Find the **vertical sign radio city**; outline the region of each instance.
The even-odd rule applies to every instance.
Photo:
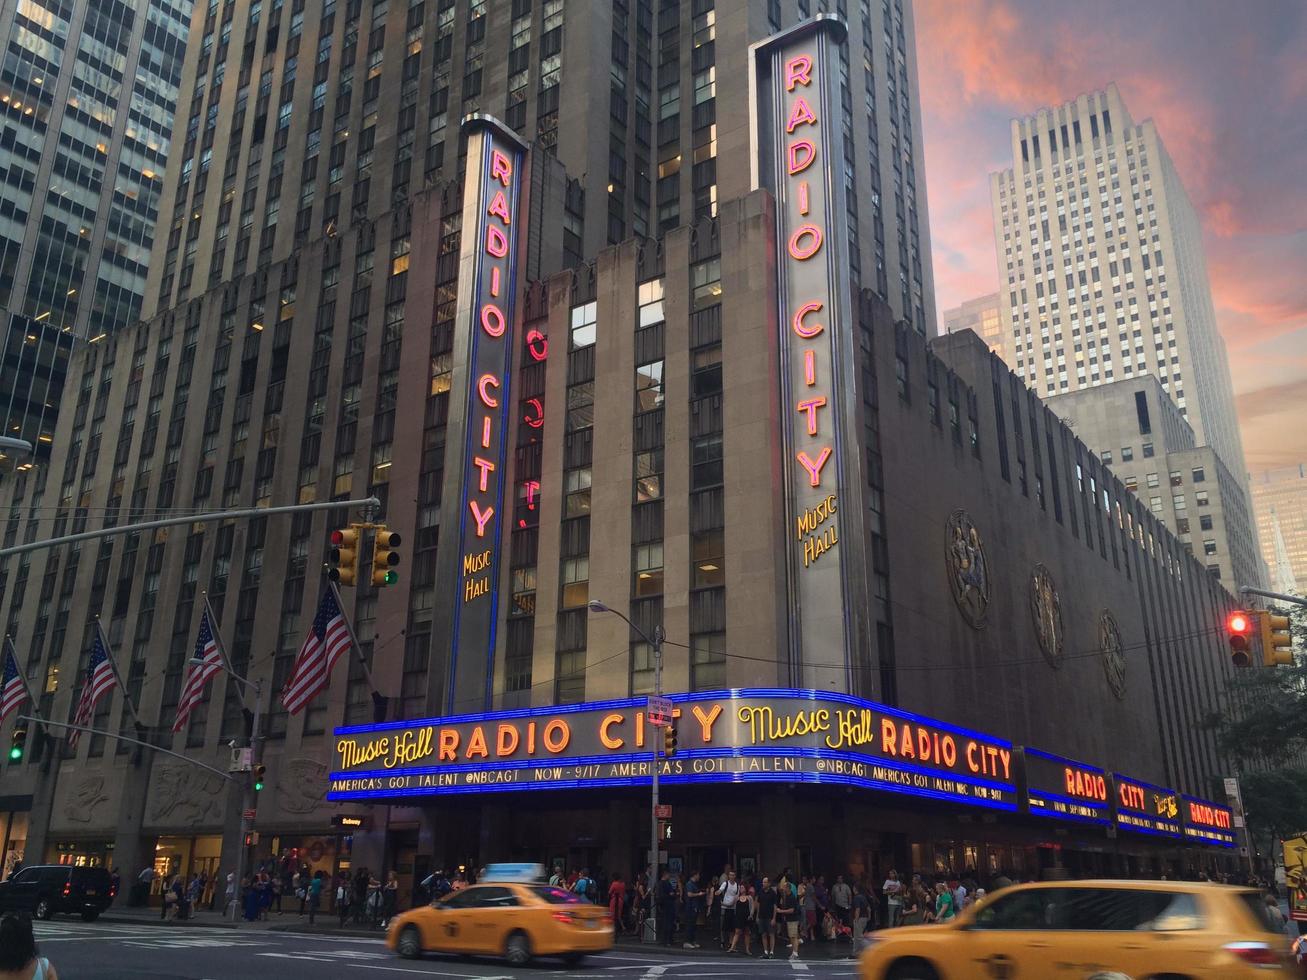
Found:
[[[751,81],[754,117],[754,183],[776,195],[781,439],[785,477],[785,525],[792,681],[803,686],[853,688],[849,661],[854,648],[865,649],[862,526],[855,377],[858,349],[851,329],[846,188],[838,149],[842,144],[838,70],[847,30],[840,19],[821,15],[754,45]],[[804,650],[814,651],[822,667],[806,660]]]
[[[464,417],[462,455],[456,464],[460,505],[458,559],[451,609],[450,651],[447,696],[450,709],[477,707],[489,702],[492,690],[506,468],[507,431],[512,363],[518,215],[525,145],[499,121],[485,116],[470,116],[462,123],[468,142],[463,211],[459,289],[460,317],[454,352]],[[450,430],[455,431],[456,416],[451,411]]]

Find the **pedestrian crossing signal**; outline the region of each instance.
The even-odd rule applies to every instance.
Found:
[[[11,741],[11,746],[8,757],[11,762],[17,762],[21,761],[24,755],[27,736],[27,729],[20,727],[13,730]]]
[[[678,746],[678,735],[677,730],[674,725],[669,725],[664,728],[664,756],[669,757],[674,756]]]

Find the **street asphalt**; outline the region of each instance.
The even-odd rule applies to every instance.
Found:
[[[492,959],[468,959],[430,954],[418,961],[400,960],[379,939],[255,930],[243,930],[112,922],[86,923],[60,918],[36,924],[38,944],[65,980],[138,980],[142,978],[168,978],[172,980],[232,980],[254,977],[275,977],[283,980],[329,980],[340,977],[381,977],[487,978],[585,978],[609,980],[672,980],[713,977],[734,978],[837,977],[849,980],[857,975],[853,960],[769,961],[724,956],[720,951],[668,952],[623,948],[587,959],[580,967],[566,968],[556,961],[543,960],[519,970]]]

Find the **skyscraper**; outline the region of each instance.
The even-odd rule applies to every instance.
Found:
[[[4,51],[0,85],[0,171],[5,181],[0,220],[0,434],[34,443],[38,458],[49,454],[70,351],[76,343],[95,342],[141,316],[149,258],[158,216],[193,0],[150,0],[135,7],[113,0],[6,0],[0,4],[0,38]]]
[[[163,310],[358,222],[372,220],[426,188],[461,175],[457,122],[468,112],[490,113],[558,159],[575,181],[562,238],[571,261],[632,236],[652,236],[716,213],[717,202],[749,191],[748,44],[814,11],[812,1],[722,4],[628,0],[570,8],[564,32],[564,0],[380,1],[311,0],[292,9],[280,3],[212,3],[198,8],[183,88],[188,94],[161,216],[167,234],[152,266],[147,311]],[[922,333],[933,332],[935,318],[911,5],[900,1],[815,4],[852,19],[842,67],[848,80],[844,167],[855,246],[850,258],[856,280],[878,292]]]
[[[1230,472],[1242,481],[1245,470],[1226,351],[1217,326],[1206,269],[1199,220],[1153,121],[1134,122],[1114,84],[1105,90],[1082,95],[1055,108],[1046,108],[1011,122],[1012,167],[990,176],[1003,323],[1014,368],[1040,394],[1053,395],[1144,374],[1155,375],[1194,429],[1199,445],[1211,445]]]
[[[1005,345],[1007,333],[1004,329],[999,308],[999,294],[991,293],[965,301],[958,306],[940,313],[941,333],[948,334],[963,330],[971,330],[978,334],[993,351],[1006,362],[1009,361]]]
[[[1285,591],[1307,584],[1307,464],[1253,474],[1250,483],[1262,553],[1270,566],[1272,588]]]

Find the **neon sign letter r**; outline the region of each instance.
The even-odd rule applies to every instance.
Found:
[[[793,91],[797,82],[806,86],[810,84],[810,75],[812,67],[812,58],[807,55],[799,55],[787,61],[785,69],[787,91]]]

